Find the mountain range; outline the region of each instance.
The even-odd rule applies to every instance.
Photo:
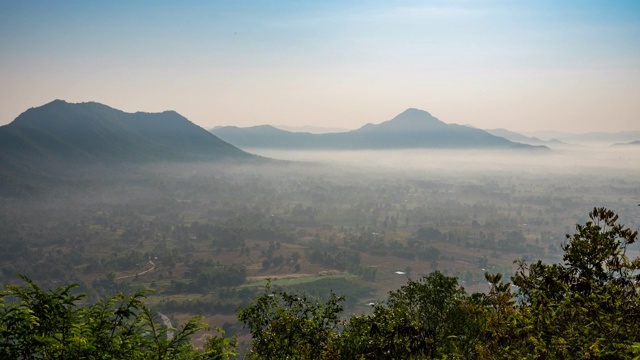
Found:
[[[425,148],[454,149],[510,149],[549,150],[544,146],[536,146],[514,142],[498,136],[493,135],[483,130],[461,125],[444,123],[425,111],[411,108],[403,112],[392,119],[378,124],[367,124],[358,129],[346,132],[318,134],[292,132],[281,130],[269,125],[240,128],[231,126],[215,128],[211,132],[225,141],[241,148],[300,149],[394,149]]]

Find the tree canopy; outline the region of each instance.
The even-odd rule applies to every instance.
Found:
[[[144,303],[144,291],[131,296],[117,295],[87,306],[81,305],[86,295],[74,295],[72,291],[77,285],[68,285],[46,292],[31,280],[23,276],[26,286],[8,286],[0,294],[0,358],[5,359],[208,359],[227,359],[234,354],[235,339],[227,339],[222,336],[210,338],[203,349],[195,350],[188,337],[208,327],[197,316],[191,319],[179,329],[167,328]]]

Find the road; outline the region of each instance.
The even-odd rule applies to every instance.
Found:
[[[152,267],[141,272],[136,274],[118,277],[117,276],[116,280],[119,280],[133,277],[143,275],[155,269],[156,266],[155,265],[150,259],[149,262],[150,263]]]
[[[172,325],[170,319],[165,315],[161,313],[158,313],[162,320],[164,324],[168,329],[172,328]],[[167,333],[167,340],[171,341],[172,340],[174,335],[174,331],[172,330],[168,330]]]
[[[154,270],[156,266],[151,260],[149,260],[150,268],[136,274],[117,277],[116,280],[119,280],[133,277],[143,275],[149,272]],[[165,327],[168,329],[172,328],[172,324],[170,319],[169,318],[169,317],[164,314],[160,313],[158,313],[158,314],[161,318]],[[167,338],[170,342],[173,339],[174,335],[174,330],[168,330],[167,333]]]

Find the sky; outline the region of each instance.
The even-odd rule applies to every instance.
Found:
[[[367,123],[380,123],[411,107],[426,110],[444,122],[521,131],[550,130],[575,132],[640,130],[640,1],[455,1],[192,1],[0,1],[0,125],[7,124],[25,110],[59,99],[74,102],[96,101],[127,112],[175,110],[203,128],[226,125],[245,126],[268,124],[355,129]]]

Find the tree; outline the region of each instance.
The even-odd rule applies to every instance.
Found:
[[[235,341],[218,337],[209,340],[203,351],[196,351],[189,340],[190,336],[208,327],[197,317],[192,318],[179,329],[170,329],[164,326],[143,302],[146,292],[140,292],[131,296],[117,295],[87,306],[79,306],[80,301],[86,301],[86,295],[74,295],[73,291],[78,285],[69,285],[46,292],[30,279],[23,277],[27,285],[21,286],[8,286],[0,294],[0,358],[5,359],[148,359],[227,359],[233,352]],[[167,336],[169,331],[173,331],[173,337]]]
[[[374,313],[370,315],[352,317],[345,328],[342,341],[342,355],[346,358],[388,359],[407,358],[440,358],[444,356],[457,356],[461,358],[473,358],[475,343],[483,327],[482,308],[475,297],[468,297],[463,288],[458,286],[457,278],[446,276],[437,271],[416,281],[410,280],[398,290],[390,292],[386,304],[375,305]]]
[[[485,279],[492,285],[488,294],[474,294],[480,297],[485,309],[484,315],[485,321],[485,328],[481,335],[476,347],[478,359],[502,359],[527,358],[530,354],[526,345],[526,341],[529,337],[526,321],[528,312],[526,307],[517,308],[515,297],[511,290],[511,283],[502,281],[502,274],[490,274],[485,271]]]
[[[513,317],[501,323],[503,333],[512,334],[508,337],[494,337],[488,340],[500,341],[499,347],[519,349],[534,358],[630,358],[634,355],[633,345],[640,342],[640,296],[638,292],[640,277],[640,257],[630,261],[626,254],[629,245],[634,243],[637,237],[637,231],[633,231],[618,223],[618,216],[613,211],[603,208],[595,208],[589,213],[590,221],[583,225],[576,225],[577,232],[573,235],[567,235],[567,241],[562,247],[565,252],[562,264],[547,265],[539,261],[530,265],[520,260],[518,270],[513,279],[514,284],[519,287],[518,298],[520,302],[516,307],[519,312],[518,321]],[[509,294],[504,288],[498,293]]]
[[[310,301],[304,296],[273,290],[269,281],[266,286],[264,294],[253,300],[251,304],[239,310],[238,319],[251,329],[252,341],[249,356],[255,359],[320,359],[335,358],[338,352],[337,345],[339,316],[343,308],[339,303],[344,299],[332,293],[330,299],[324,303]]]

